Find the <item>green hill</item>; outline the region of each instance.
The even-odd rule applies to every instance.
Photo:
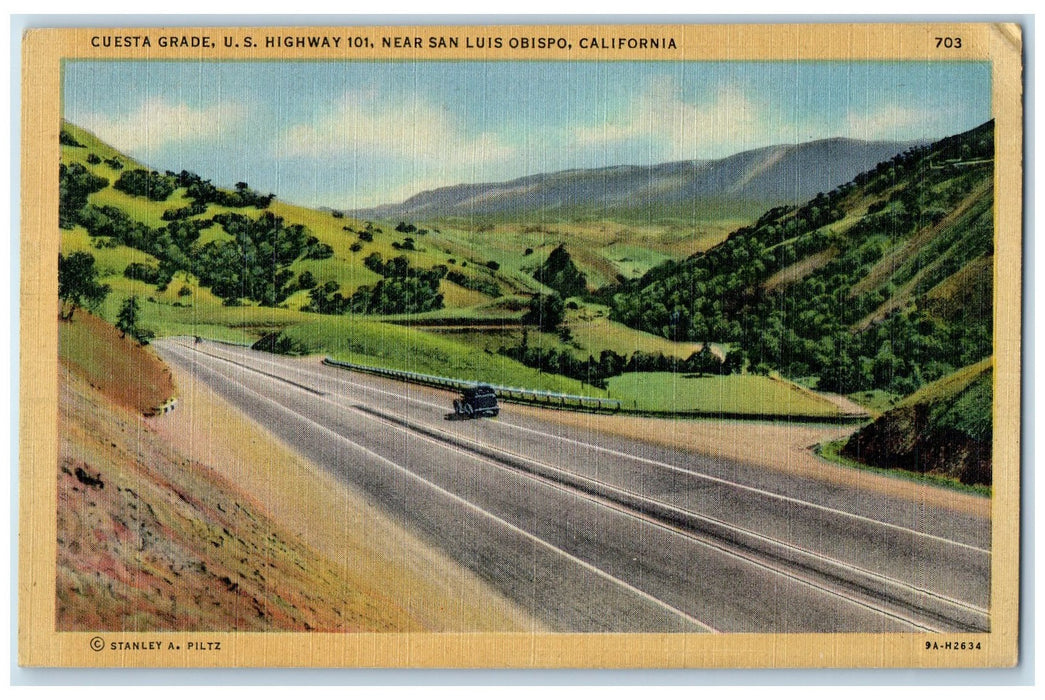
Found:
[[[112,290],[97,312],[112,323],[126,298],[137,297],[142,327],[159,335],[187,334],[254,343],[284,351],[327,353],[364,363],[571,393],[609,394],[626,404],[671,412],[721,404],[737,415],[833,415],[839,412],[825,398],[805,413],[790,399],[766,401],[752,393],[749,373],[842,393],[879,389],[897,396],[989,354],[989,295],[971,289],[990,278],[990,124],[950,145],[915,148],[802,207],[780,207],[729,234],[724,222],[682,228],[594,221],[561,223],[504,222],[492,227],[357,219],[341,212],[290,205],[243,182],[221,188],[195,173],[150,170],[73,125],[63,122],[59,212],[63,253],[90,252],[103,282]],[[667,372],[686,374],[688,391],[651,397],[639,389]],[[528,321],[534,303],[564,306],[556,327],[539,329]],[[979,305],[988,322],[958,323],[955,308]],[[567,299],[541,298],[555,289]]]
[[[575,394],[606,394],[581,381],[541,367],[528,367],[496,351],[502,345],[514,346],[526,333],[521,323],[529,296],[546,288],[504,251],[492,250],[458,231],[427,230],[404,222],[361,221],[337,212],[315,210],[284,203],[243,183],[223,189],[194,174],[151,171],[74,125],[63,123],[60,215],[63,253],[88,252],[110,293],[97,312],[111,323],[128,296],[139,298],[140,325],[159,335],[198,335],[250,344],[264,337],[271,346],[295,352],[317,352],[368,364]],[[685,356],[694,352],[691,344],[675,344],[624,328],[626,346]],[[492,345],[467,335],[440,333],[444,324],[476,324],[497,341]],[[551,333],[548,340],[578,355],[599,354],[604,346],[566,345]],[[580,336],[587,337],[588,322],[580,310],[570,310],[568,323],[576,324]],[[517,262],[536,265],[540,254],[525,256],[520,248]]]
[[[602,292],[615,320],[671,339],[731,343],[743,351],[755,371],[773,370],[818,388],[845,394],[882,390],[900,396],[992,355],[993,203],[993,122],[970,131],[907,151],[856,177],[852,182],[795,207],[779,207],[766,212],[755,224],[737,229],[722,243],[680,262],[668,260],[637,279]]]

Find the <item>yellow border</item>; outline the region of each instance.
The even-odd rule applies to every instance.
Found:
[[[1016,664],[1018,631],[1022,193],[1022,35],[1017,24],[891,24],[383,27],[106,29],[102,28],[28,30],[23,40],[21,243],[21,295],[19,664],[33,666],[114,667],[511,667],[534,668],[573,667],[583,668],[1000,667]],[[206,633],[207,640],[221,640],[223,651],[198,657],[174,651],[129,656],[90,650],[91,633],[55,633],[57,350],[57,219],[61,60],[78,59],[405,60],[962,60],[991,61],[996,125],[995,240],[995,372],[992,629],[989,634],[675,635],[586,635]],[[265,48],[263,36],[355,36],[367,46],[334,50]],[[583,38],[642,37],[672,38],[676,49],[579,49]],[[382,37],[417,37],[458,36],[458,49],[383,47]],[[510,48],[512,37],[564,37],[571,48]],[[925,641],[980,642],[982,649],[957,653],[925,652]],[[161,39],[169,36],[209,37],[214,48],[170,48]],[[501,50],[466,49],[464,37],[502,38]],[[962,50],[940,51],[932,37],[961,35]],[[181,644],[200,634],[149,633],[148,638]]]

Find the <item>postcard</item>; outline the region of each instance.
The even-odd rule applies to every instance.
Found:
[[[39,28],[24,33],[21,105],[21,300],[18,663],[43,667],[592,668],[986,668],[1018,663],[1022,209],[1022,35],[1019,25],[978,23]]]

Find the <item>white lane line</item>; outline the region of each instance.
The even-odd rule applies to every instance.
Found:
[[[540,474],[527,473],[528,478],[534,478],[561,492],[582,497],[628,517],[635,518],[730,557],[807,586],[813,589],[919,629],[930,631],[939,630],[904,614],[880,607],[846,591],[763,561],[742,552],[735,551],[724,544],[702,538],[675,526],[666,524],[594,494],[578,492],[577,488],[558,483]],[[706,518],[712,522],[753,537],[837,566],[848,567],[881,581],[912,592],[930,597],[987,616],[988,611],[971,604],[918,588],[906,582],[863,569],[818,553],[807,550],[713,518]],[[364,411],[353,405],[340,403],[339,398],[326,395],[318,399],[341,411],[347,410],[372,420],[377,420],[398,430],[406,430],[417,439],[421,439],[444,449],[454,449],[445,441],[416,431],[408,423],[404,425],[390,420],[379,413]],[[506,450],[491,447],[467,438],[450,434],[434,428],[427,428],[446,435],[448,440],[455,440],[498,452],[518,460],[531,463],[555,472],[563,470]],[[518,469],[475,453],[465,447],[468,458],[517,475]],[[575,475],[579,478],[647,501],[651,500],[640,495],[591,478]],[[699,518],[705,517],[665,504],[660,504],[676,512]]]
[[[624,516],[641,520],[677,536],[681,536],[697,545],[713,550],[734,559],[852,604],[919,629],[930,631],[939,631],[932,627],[895,612],[877,607],[857,597],[782,568],[776,567],[712,541],[708,541],[678,528],[668,526],[590,494],[579,493],[581,497],[606,507]],[[466,504],[534,540],[621,584],[644,597],[684,616],[699,625],[711,630],[709,626],[647,593],[615,578],[590,564],[505,521],[473,503],[436,485],[392,461],[316,422],[302,417],[307,422],[315,425],[378,459],[410,474],[424,483]],[[418,433],[406,426],[391,422],[381,416],[364,411],[350,404],[342,404],[327,395],[318,399],[341,411],[350,411],[370,420],[376,420],[397,430],[406,430],[416,439],[423,440],[445,450],[453,448],[444,442],[430,436]],[[517,476],[519,470],[469,451],[468,458]],[[578,491],[538,475],[528,474],[527,478],[536,478],[547,486],[570,495],[579,495]],[[277,402],[264,396],[242,384],[239,380],[228,377],[247,391],[296,415],[300,415]],[[520,456],[525,461],[535,461]],[[463,442],[475,442],[463,438]]]
[[[918,537],[978,552],[990,556],[991,550],[940,536],[831,507],[810,502],[721,478],[694,471],[656,460],[585,442],[532,429],[501,420],[496,423],[507,428],[557,440],[580,447],[639,462],[724,486],[736,488],[793,505],[809,508],[841,517],[846,517]],[[304,368],[291,367],[281,363],[281,367],[325,381],[332,381],[336,384],[346,384],[362,390],[383,394],[422,405],[445,409],[441,405],[370,386],[323,375]]]
[[[631,455],[614,449],[577,441],[564,436],[557,439],[580,446],[604,452],[616,456],[630,459],[719,484],[747,491],[794,505],[798,505],[880,526],[935,541],[979,552],[990,556],[990,550],[973,545],[951,540],[944,537],[915,530],[911,528],[882,521],[823,505],[809,502],[762,489],[697,472],[666,463],[636,455]],[[556,437],[540,431],[509,423],[510,428],[546,437]]]
[[[938,630],[898,613],[875,606],[839,588],[835,588],[735,550],[713,539],[707,539],[606,498],[554,480],[542,474],[526,471],[528,477],[537,479],[561,492],[583,497],[628,517],[636,518],[662,529],[764,569],[921,629],[932,631]],[[983,615],[989,615],[989,611],[969,603],[917,587],[907,582],[877,573],[746,529],[732,524],[654,501],[641,495],[592,478],[577,477],[609,491],[621,493],[636,499],[658,504],[680,515],[704,520],[772,545],[842,568],[848,568],[881,582]],[[353,406],[342,406],[332,399],[324,397],[333,407],[350,410],[400,430],[406,429],[417,439],[421,439],[446,449],[453,449],[446,441],[418,432],[407,425],[387,420],[380,415],[361,410]],[[448,440],[457,440],[507,455],[511,458],[533,464],[552,472],[571,474],[558,468],[506,450],[497,450],[468,439],[448,435]],[[465,448],[469,457],[510,473],[519,473],[518,469]]]
[[[832,586],[733,549],[725,544],[699,537],[694,533],[661,522],[594,494],[579,491],[574,487],[559,483],[540,474],[527,473],[526,478],[534,478],[563,493],[577,495],[610,509],[624,516],[641,520],[661,529],[732,558],[873,612],[922,630],[939,631],[938,629],[902,613],[889,606],[879,606],[842,588]],[[869,571],[744,529],[728,523],[708,518],[712,522],[764,541],[827,563],[852,568],[878,580],[908,591],[940,600],[977,613],[988,615],[987,611],[970,604],[915,587],[908,583]],[[423,440],[442,449],[454,449],[444,440],[418,432],[408,424],[398,423],[380,414],[363,410],[353,405],[340,403],[345,397],[321,396],[319,400],[340,411],[350,411],[360,415],[365,419],[376,420],[397,430],[405,430],[416,439]],[[446,435],[448,440],[456,440],[507,455],[512,458],[538,465],[554,472],[564,471],[512,452],[489,447],[470,439],[452,435],[436,429],[427,428]],[[517,476],[519,469],[473,452],[463,445],[468,458]],[[644,497],[587,477],[578,478],[649,501]],[[662,503],[675,512],[700,518],[704,517]]]
[[[240,386],[242,390],[297,417],[301,420],[356,448],[364,453],[420,482],[426,486],[500,524],[515,533],[523,536],[576,564],[681,618],[686,620],[710,633],[720,633],[717,629],[683,611],[678,609],[622,580],[528,532],[469,501],[429,481],[407,468],[339,434],[335,431],[294,411],[248,387],[237,379],[229,375],[224,375],[227,380]],[[220,372],[212,368],[207,368],[210,372],[223,376]],[[357,413],[366,416],[365,412],[352,409]],[[335,404],[339,408],[345,408]]]

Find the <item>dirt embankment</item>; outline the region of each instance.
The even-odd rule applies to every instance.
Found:
[[[507,631],[531,629],[531,621],[470,574],[434,552],[314,466],[302,460],[186,376],[173,376],[181,398],[176,412],[146,420],[136,407],[121,406],[85,377],[82,367],[63,362],[60,369],[59,452],[57,495],[58,536],[56,622],[58,630],[239,631]]]
[[[931,408],[924,404],[893,409],[876,421],[855,434],[846,444],[842,451],[844,456],[883,468],[905,470],[951,477],[965,484],[992,485],[991,455],[992,443],[973,439],[959,430],[934,425]]]
[[[986,360],[961,370],[927,386],[853,435],[843,448],[842,455],[881,468],[900,469],[949,477],[970,485],[992,485],[993,399],[993,369],[990,361]]]
[[[163,362],[148,349],[140,346],[131,337],[124,337],[111,325],[84,310],[78,310],[72,320],[59,323],[59,358],[64,365],[118,406],[146,414],[175,396],[175,392],[170,371]]]

